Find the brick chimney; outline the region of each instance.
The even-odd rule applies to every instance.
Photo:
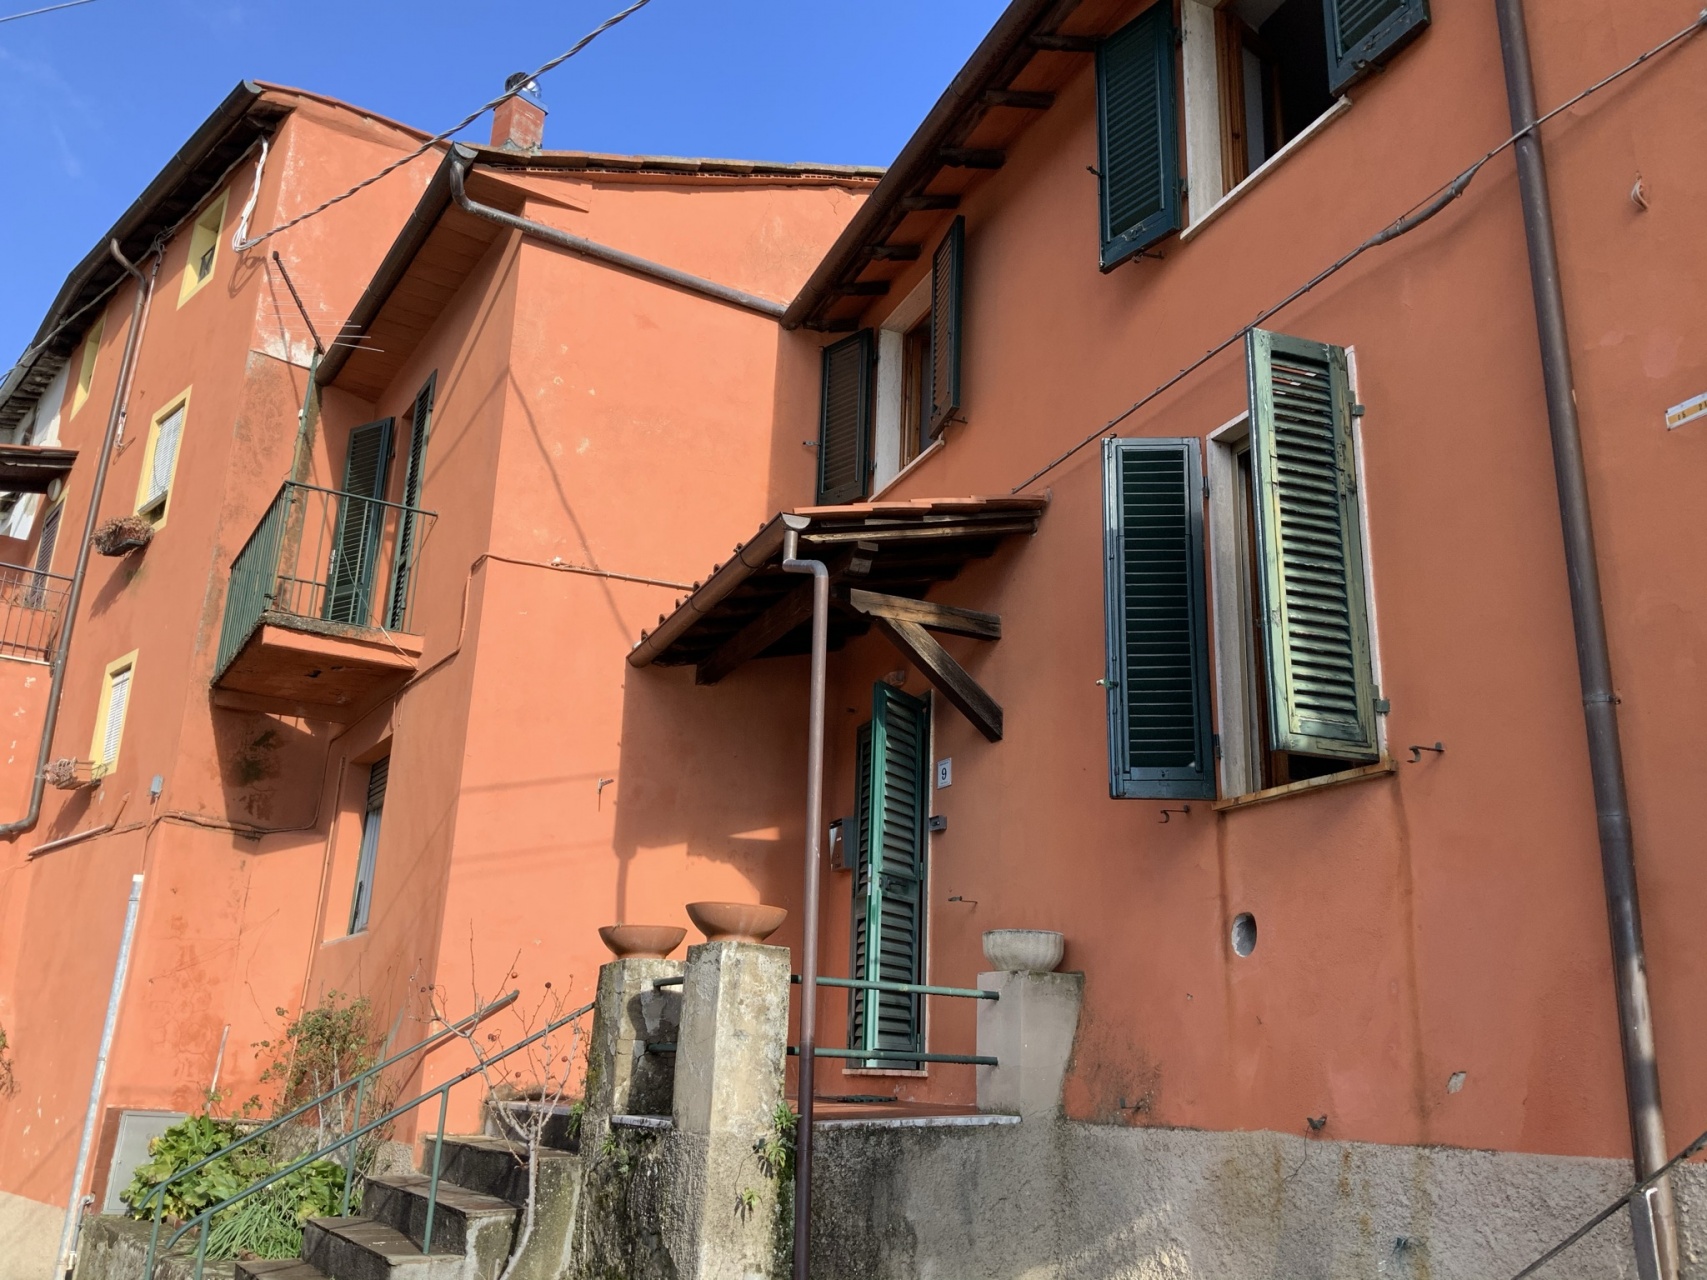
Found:
[[[510,95],[494,111],[491,147],[532,155],[541,149],[546,108],[539,98],[537,85],[530,81],[525,73],[515,73],[507,78],[505,86]]]

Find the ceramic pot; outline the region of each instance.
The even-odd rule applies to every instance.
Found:
[[[608,949],[618,958],[639,958],[662,959],[681,944],[686,934],[685,928],[674,926],[626,924],[601,927],[598,932]]]
[[[788,915],[785,909],[768,905],[719,902],[688,903],[686,909],[691,921],[705,936],[709,942],[730,941],[761,943],[779,928]]]
[[[1061,963],[1064,947],[1064,934],[1054,931],[1022,929],[998,929],[983,933],[983,948],[985,956],[995,970],[1050,973]]]

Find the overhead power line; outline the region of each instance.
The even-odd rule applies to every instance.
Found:
[[[514,95],[514,91],[508,91],[490,100],[449,128],[431,137],[414,150],[385,166],[376,173],[317,206],[259,235],[234,240],[234,250],[243,252],[326,211],[435,148]],[[526,75],[521,84],[531,83],[579,53],[598,37],[646,6],[651,0],[635,0],[628,7],[612,15],[567,50]]]
[[[1690,24],[1538,118],[1532,126],[1511,135],[1382,230],[1375,233],[1167,379],[1009,490],[1017,495],[1097,440],[1108,436],[1114,428],[1233,345],[1243,340],[1245,335],[1355,261],[1367,251],[1406,234],[1430,220],[1458,198],[1487,163],[1516,144],[1520,138],[1674,46],[1707,28],[1707,8]]]
[[[4,23],[92,3],[95,0],[66,0],[66,2],[0,17],[0,23]]]

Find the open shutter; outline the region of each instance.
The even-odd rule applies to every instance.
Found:
[[[871,409],[870,373],[873,361],[873,334],[867,329],[824,348],[822,355],[822,400],[818,450],[819,472],[817,501],[822,504],[843,503],[864,497],[867,490]]]
[[[872,724],[868,722],[858,729],[855,808],[852,832],[844,832],[853,863],[853,893],[850,936],[850,976],[861,979],[867,978],[869,905],[871,888],[871,861],[865,835],[870,823],[872,768]],[[874,1003],[875,993],[849,989],[848,1047],[866,1047],[865,1028],[868,1021],[868,1007]]]
[[[1129,24],[1099,44],[1097,58],[1102,239],[1101,266],[1106,272],[1180,227],[1180,181],[1176,115],[1175,52],[1171,4],[1157,3]]]
[[[931,372],[929,432],[932,438],[939,435],[950,416],[961,407],[962,298],[964,271],[964,217],[956,217],[934,254],[932,268],[932,308],[930,322],[930,368]]]
[[[1428,0],[1324,0],[1330,92],[1337,95],[1392,56],[1419,34],[1430,22]]]
[[[1104,443],[1106,591],[1111,794],[1115,798],[1214,798],[1215,792],[1212,764],[1203,539],[1203,487],[1199,446],[1195,439],[1109,439]]]
[[[372,889],[389,769],[389,755],[373,763],[370,768],[366,807],[364,813],[355,889],[352,900],[349,933],[354,934],[366,928],[370,917]]]
[[[374,574],[383,528],[383,507],[372,500],[383,500],[391,452],[393,420],[389,418],[353,429],[350,436],[344,481],[336,505],[332,546],[322,616],[327,620],[364,626],[369,624]]]
[[[396,554],[387,625],[393,631],[407,630],[412,593],[412,575],[416,550],[414,508],[419,508],[423,482],[424,456],[429,435],[436,385],[436,372],[428,380],[416,397],[411,416],[411,430],[402,498],[404,510],[400,512]]]
[[[1352,431],[1351,399],[1344,349],[1254,329],[1247,336],[1251,449],[1254,474],[1258,572],[1263,612],[1271,738],[1273,749],[1347,759],[1369,759],[1378,754],[1363,557]]]

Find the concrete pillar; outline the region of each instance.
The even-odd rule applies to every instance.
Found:
[[[630,958],[613,961],[600,969],[588,1059],[585,1115],[583,1119],[583,1150],[598,1151],[612,1114],[667,1115],[671,1113],[674,1064],[669,1054],[648,1054],[644,1048],[647,1042],[671,1042],[676,1040],[682,1002],[681,986],[657,988],[657,979],[682,977],[685,967],[679,960]]]
[[[1024,1118],[1052,1119],[1060,1114],[1063,1082],[1071,1058],[1082,1000],[1084,974],[1046,972],[988,972],[978,975],[978,988],[1000,992],[1000,999],[978,1001],[977,1054],[996,1057],[998,1066],[976,1068],[977,1103],[980,1111],[1018,1115]]]
[[[756,1150],[774,1133],[777,1108],[783,1104],[790,993],[790,952],[787,948],[719,941],[689,948],[675,1063],[668,1222],[664,1229],[680,1280],[760,1280],[786,1273],[786,1258],[776,1247],[787,1236],[779,1172],[765,1168]]]

